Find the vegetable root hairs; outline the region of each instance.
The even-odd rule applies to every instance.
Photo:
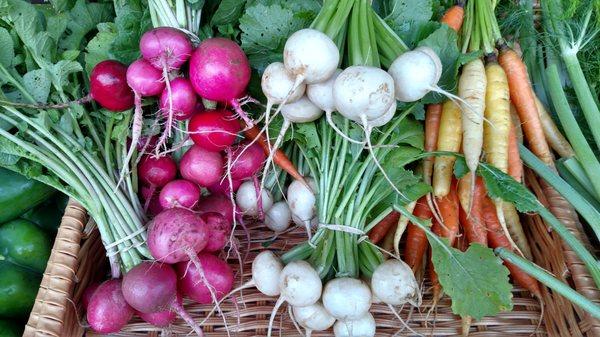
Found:
[[[160,156],[160,149],[164,146],[166,150],[166,144],[167,140],[171,135],[172,131],[173,119],[174,110],[173,112],[173,104],[171,86],[169,76],[167,63],[163,62],[163,77],[165,84],[168,96],[168,101],[169,109],[165,129],[161,135],[157,143],[155,151],[156,156]]]
[[[265,217],[264,212],[262,198],[262,191],[264,183],[265,178],[263,175],[263,178],[260,184],[257,177],[255,173],[252,177],[253,182],[257,199],[258,217],[260,221],[264,222]]]
[[[280,306],[286,301],[284,297],[280,296],[275,304],[271,313],[268,326],[267,337],[271,337],[272,333],[272,327],[274,323],[275,317]]]
[[[143,116],[141,96],[138,92],[134,91],[134,104],[135,108],[134,113],[132,124],[132,130],[131,143],[128,150],[125,158],[123,162],[116,188],[118,188],[127,174],[129,173],[129,163],[133,155],[138,143],[142,133],[143,120]],[[146,146],[149,142],[150,138],[149,138],[145,145]]]
[[[406,329],[412,333],[413,334],[419,336],[424,336],[424,335],[417,332],[408,325],[410,321],[412,314],[412,310],[413,306],[411,306],[411,309],[407,317],[407,321],[404,321],[399,314],[403,309],[404,305],[401,306],[399,312],[395,310],[394,306],[390,304],[387,304],[388,308],[401,323],[404,327],[395,334],[396,335],[397,335],[401,333]]]
[[[236,243],[237,241],[234,235],[237,224],[237,205],[235,201],[233,190],[233,180],[231,176],[231,160],[232,154],[231,147],[226,148],[227,160],[227,164],[225,178],[227,178],[229,187],[229,197],[232,207],[232,214],[233,224],[230,235],[229,242],[232,243],[227,253],[227,257],[232,250],[236,253],[240,267],[240,273],[243,278],[243,260],[240,253],[239,249],[239,245]],[[246,227],[243,225],[248,243],[250,237],[249,233]]]
[[[340,130],[336,125],[332,118],[332,111],[325,111],[326,119],[331,128],[346,141],[364,146],[366,143],[366,141],[358,141],[351,138]]]

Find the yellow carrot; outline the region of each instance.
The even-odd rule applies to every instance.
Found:
[[[537,96],[534,96],[544,133],[548,142],[552,149],[558,153],[561,157],[568,158],[572,157],[575,155],[574,151],[571,146],[567,140],[562,134],[554,122],[544,106]]]
[[[457,152],[460,150],[462,129],[461,114],[460,108],[453,101],[447,101],[443,104],[440,122],[437,144],[437,151],[443,151]],[[449,193],[453,172],[453,167],[455,160],[455,156],[437,156],[434,163],[433,182],[433,192],[436,197],[444,197]]]
[[[488,62],[485,68],[487,81],[485,105],[485,117],[487,121],[484,126],[484,142],[483,146],[485,151],[486,161],[506,174],[508,167],[508,145],[510,126],[510,101],[508,83],[504,70],[495,62]]]

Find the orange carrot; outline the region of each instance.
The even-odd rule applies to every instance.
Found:
[[[501,225],[496,214],[496,206],[490,198],[484,196],[483,205],[483,216],[487,229],[489,245],[493,248],[502,247],[511,250],[513,250],[511,243],[505,235]],[[528,290],[534,295],[539,298],[541,298],[541,293],[538,282],[532,277],[514,265],[505,261],[504,264],[509,270],[514,281],[522,287]]]
[[[517,136],[515,127],[513,123],[511,123],[509,133],[508,156],[508,174],[513,177],[516,181],[521,182],[523,174],[523,165],[520,156],[519,152]]]
[[[386,216],[369,231],[368,236],[372,243],[377,244],[385,237],[388,232],[393,226],[397,224],[401,214],[395,211],[393,211]]]
[[[460,198],[461,203],[460,212],[460,223],[462,226],[468,243],[478,243],[487,246],[488,244],[486,228],[482,215],[482,207],[483,199],[486,194],[484,183],[481,177],[477,177],[476,180],[472,198],[469,199],[472,175],[466,175],[459,183],[459,195],[463,190],[467,193],[466,198],[461,195]],[[468,209],[469,205],[469,200],[471,200],[470,210]]]
[[[404,260],[411,268],[415,273],[420,269],[423,259],[423,257],[428,246],[427,238],[425,232],[417,226],[411,223],[409,223],[407,227],[406,242],[404,253]],[[424,219],[431,219],[433,216],[432,212],[428,205],[425,197],[421,197],[417,202],[413,214],[417,217]]]
[[[273,162],[295,179],[299,180],[304,182],[304,177],[299,173],[297,169],[291,161],[287,156],[281,149],[277,149],[273,157]],[[255,126],[248,128],[244,122],[240,121],[241,126],[244,131],[245,137],[251,140],[255,140],[263,149],[264,153],[268,156],[272,150],[268,144],[264,135],[260,133],[259,129]]]
[[[531,150],[535,154],[545,163],[553,167],[553,158],[548,144],[546,140],[530,82],[525,64],[517,54],[504,43],[498,46],[500,51],[499,58],[499,62],[507,76],[509,84],[510,97],[516,108],[521,121],[525,136]]]
[[[442,104],[431,104],[427,106],[425,118],[425,139],[424,150],[428,152],[435,151],[437,146],[439,126],[440,126],[440,118],[442,111]],[[424,179],[427,184],[431,184],[431,181],[433,169],[434,157],[428,157],[424,159],[423,166],[423,171]]]
[[[446,23],[449,27],[458,32],[461,28],[464,18],[464,1],[458,0],[455,5],[448,9],[441,19],[441,23]]]

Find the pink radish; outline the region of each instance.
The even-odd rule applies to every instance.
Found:
[[[230,111],[222,109],[216,110],[208,110],[194,115],[191,119],[188,126],[188,133],[195,144],[209,151],[221,151],[232,145],[236,139],[237,135],[240,131],[240,126],[238,122]]]
[[[209,240],[203,251],[206,252],[216,252],[224,248],[228,241],[232,228],[232,223],[227,220],[224,215],[217,212],[206,212],[201,215],[201,217],[208,227],[210,240]]]
[[[133,316],[134,310],[125,300],[120,279],[112,279],[100,284],[90,299],[87,312],[87,320],[93,330],[98,333],[106,334],[115,333],[121,330]]]
[[[217,183],[224,173],[224,164],[223,159],[220,153],[208,151],[196,145],[194,145],[183,155],[180,161],[180,172],[183,178],[194,182],[203,187],[209,186]]]
[[[234,110],[249,126],[253,125],[252,121],[241,108],[238,99],[243,96],[250,79],[251,71],[248,59],[240,47],[234,42],[228,39],[222,38],[211,38],[203,41],[194,52],[190,58],[189,71],[189,77],[192,84],[197,93],[202,97],[209,100],[220,102],[231,105]]]
[[[166,89],[161,93],[159,105],[163,114],[167,119],[167,127],[171,125],[172,119],[179,120],[185,120],[191,117],[196,108],[197,98],[195,91],[193,89],[189,80],[180,77],[175,79],[170,82],[170,92]]]
[[[92,296],[97,289],[100,285],[100,283],[95,282],[88,285],[88,286],[84,291],[83,295],[82,296],[82,301],[83,307],[86,311]]]
[[[202,330],[194,321],[184,309],[181,304],[177,299],[177,275],[170,265],[145,261],[133,268],[125,274],[123,281],[123,297],[134,309],[142,313],[157,313],[172,309],[188,323],[194,330],[198,336],[203,336]]]
[[[250,177],[256,174],[260,169],[266,157],[261,146],[256,143],[242,142],[237,145],[232,149],[231,154],[232,165],[231,166],[231,177],[235,180],[242,180]]]
[[[221,178],[218,183],[212,185],[207,187],[208,190],[213,194],[218,193],[226,195],[229,195],[231,191],[232,190],[230,185],[228,179],[225,179]],[[233,193],[234,192],[236,192],[242,183],[242,181],[240,180],[232,180]]]
[[[176,163],[171,157],[167,156],[156,157],[145,155],[147,156],[143,156],[138,166],[138,172],[139,178],[143,184],[153,187],[162,187],[175,178],[177,171]]]
[[[196,208],[199,213],[212,212],[216,212],[222,214],[226,218],[228,222],[233,223],[234,217],[234,210],[229,197],[223,194],[215,193],[201,200]]]
[[[177,29],[169,27],[158,27],[144,33],[140,41],[140,51],[144,59],[148,60],[152,65],[158,69],[166,68],[168,70],[179,69],[188,59],[192,52],[192,45],[185,33]]]
[[[117,112],[127,110],[132,108],[134,104],[134,95],[127,83],[126,77],[127,67],[118,61],[111,60],[107,60],[99,63],[94,67],[90,75],[90,96],[105,109]]]
[[[203,250],[207,245],[209,238],[209,230],[199,214],[187,209],[179,208],[173,208],[164,211],[159,214],[152,220],[148,226],[148,237],[147,241],[148,247],[153,257],[158,261],[170,264],[188,260],[197,253]]]
[[[146,322],[153,325],[153,326],[163,328],[168,326],[176,320],[177,316],[175,312],[170,308],[164,311],[152,313],[147,313],[137,312],[135,313]],[[180,294],[177,294],[176,297],[177,305],[182,306],[182,298]]]
[[[153,216],[157,215],[165,209],[160,205],[159,196],[159,191],[157,191],[155,187],[151,187],[142,185],[140,187],[140,194],[141,198],[144,203],[145,207],[145,211],[149,216]]]
[[[159,196],[159,200],[162,207],[166,209],[175,207],[192,208],[197,204],[200,198],[200,188],[194,183],[183,179],[181,180],[174,180],[166,184],[162,189]]]
[[[197,264],[193,261],[180,262],[176,266],[177,273],[179,277],[179,288],[182,293],[198,303],[204,304],[215,303],[231,290],[233,285],[234,277],[233,271],[226,262],[211,254],[207,253],[200,253],[197,257]]]

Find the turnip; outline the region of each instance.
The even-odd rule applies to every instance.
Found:
[[[241,184],[235,196],[237,206],[238,206],[244,215],[251,216],[259,216],[260,211],[264,212],[269,210],[273,204],[273,200],[270,192],[265,189],[260,190],[260,195],[259,197],[254,183],[251,181],[246,181]],[[261,208],[258,201],[262,202],[262,208]]]
[[[371,313],[367,312],[366,314],[359,318],[355,320],[341,321],[337,321],[334,325],[334,337],[371,337],[375,336],[376,330],[376,324],[374,318]]]
[[[303,82],[310,84],[321,82],[326,80],[333,75],[339,64],[340,58],[339,52],[334,41],[325,34],[315,29],[302,29],[292,34],[285,43],[283,54],[285,68],[296,77],[296,86]]]
[[[394,259],[389,259],[376,268],[371,279],[371,288],[374,294],[383,302],[389,305],[400,305],[407,302],[414,306],[420,306],[421,298],[418,284],[411,269],[407,264],[400,260]]]
[[[134,106],[134,95],[127,83],[126,75],[127,71],[127,67],[123,64],[117,61],[111,60],[106,60],[97,64],[92,70],[90,77],[90,97],[107,110],[118,112],[130,109]],[[81,100],[83,102],[90,100],[87,97]]]
[[[201,190],[195,183],[182,179],[180,180],[174,180],[166,184],[162,189],[159,195],[159,199],[161,206],[165,209],[177,207],[187,208],[189,209],[194,207],[199,202]]]
[[[323,306],[323,305],[317,302],[317,303],[307,306],[300,307],[296,306],[292,306],[293,317],[300,325],[306,329],[306,336],[309,337],[311,336],[312,331],[323,331],[329,329],[336,322],[335,318],[328,313]]]
[[[348,277],[336,278],[329,281],[324,287],[322,300],[325,308],[334,318],[341,320],[355,320],[365,315],[371,306],[371,292],[368,286],[362,280]]]
[[[184,319],[194,330],[199,336],[203,336],[202,330],[194,321],[184,309],[177,297],[177,275],[171,266],[167,264],[145,261],[133,268],[124,275],[122,286],[124,299],[136,310],[141,313],[157,313],[166,311],[171,309]]]
[[[230,111],[222,109],[216,110],[208,110],[200,113],[196,113],[190,120],[188,127],[188,133],[193,142],[197,145],[208,151],[213,151],[218,152],[224,150],[234,143],[240,130],[240,126],[238,122]]]
[[[386,113],[379,117],[373,120],[369,123],[371,127],[379,127],[385,125],[392,120],[395,115],[397,108],[397,104],[395,101],[390,108]]]
[[[266,211],[265,224],[268,228],[277,233],[285,231],[289,227],[291,220],[291,213],[290,209],[288,205],[285,201],[281,201],[274,203],[272,207]]]
[[[177,317],[176,313],[173,309],[169,308],[168,310],[157,312],[152,313],[148,313],[136,312],[136,314],[146,322],[153,325],[153,326],[163,328],[168,326],[174,322]],[[176,296],[176,301],[178,306],[182,306],[182,297],[178,292]]]
[[[275,316],[279,308],[284,302],[288,302],[290,305],[299,307],[311,305],[317,302],[321,296],[322,288],[322,284],[318,274],[312,266],[306,261],[299,260],[297,261],[292,261],[283,268],[279,277],[279,289],[281,294],[272,311],[269,323],[267,336],[271,336],[272,327],[274,322]]]
[[[231,105],[235,112],[245,121],[247,125],[252,126],[253,122],[241,108],[238,99],[243,96],[250,79],[251,71],[248,59],[240,47],[234,42],[228,39],[222,38],[210,38],[203,41],[194,52],[190,60],[189,69],[189,78],[196,92],[202,97],[209,100],[220,102]]]
[[[193,257],[207,246],[209,238],[209,230],[199,214],[187,209],[179,208],[173,208],[164,211],[157,215],[148,225],[148,237],[147,241],[148,247],[153,257],[158,261],[168,263],[175,263],[188,260]]]
[[[298,180],[294,180],[288,187],[287,194],[287,201],[293,218],[299,219],[306,228],[309,239],[312,237],[311,228],[311,220],[315,217],[316,211],[316,195],[315,197],[316,185],[312,178],[306,178],[307,186],[302,182]]]
[[[90,298],[90,302],[87,308],[87,320],[93,330],[98,333],[107,334],[119,332],[124,327],[134,314],[134,310],[126,301],[123,295],[121,279],[112,279],[102,283]]]
[[[232,148],[230,153],[231,161],[231,166],[230,170],[231,178],[235,180],[242,180],[251,177],[257,173],[265,160],[265,155],[263,149],[256,143],[242,142]]]
[[[420,47],[404,53],[394,60],[387,71],[393,78],[395,85],[395,95],[396,99],[402,102],[413,102],[422,98],[432,90],[439,91],[437,85],[442,73],[442,65],[441,61],[435,52],[430,47]]]
[[[196,108],[197,98],[196,94],[192,87],[190,81],[184,78],[180,77],[170,81],[170,93],[166,89],[162,91],[159,102],[160,108],[167,120],[167,128],[169,128],[174,119],[179,121],[189,119],[195,111]]]
[[[194,145],[183,155],[180,161],[180,172],[183,178],[194,182],[203,187],[212,185],[218,182],[224,171],[222,154],[221,153],[208,151],[196,145]]]
[[[216,193],[208,196],[202,199],[197,206],[196,209],[199,213],[212,212],[216,212],[222,214],[226,218],[228,222],[233,223],[235,214],[234,215],[234,210],[229,198],[223,194]]]
[[[209,239],[207,244],[202,251],[206,252],[215,252],[221,250],[227,244],[232,228],[232,223],[227,220],[225,216],[217,212],[206,212],[201,215],[202,220],[206,223],[209,231]]]

